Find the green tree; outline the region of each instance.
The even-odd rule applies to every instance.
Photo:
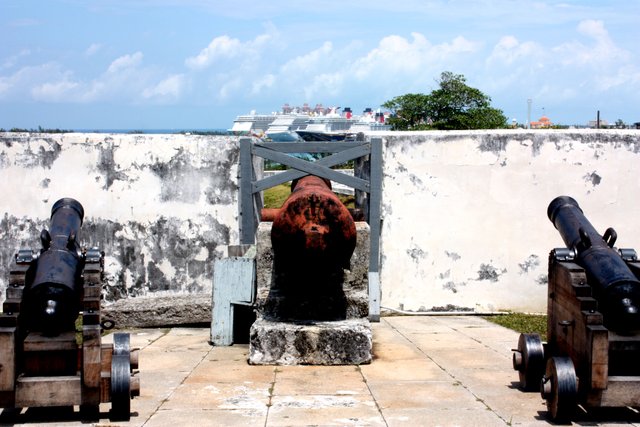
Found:
[[[394,130],[411,130],[428,129],[429,111],[428,107],[429,103],[429,95],[421,94],[407,94],[398,96],[386,102],[381,106],[393,112],[387,122],[391,125]]]
[[[448,130],[459,129],[485,129],[504,128],[508,126],[507,119],[501,110],[491,107],[491,98],[478,89],[468,86],[464,76],[445,71],[441,75],[438,81],[439,88],[427,95],[423,94],[409,94],[396,97],[381,105],[392,112],[392,117],[389,121],[394,130],[411,130],[434,129]]]

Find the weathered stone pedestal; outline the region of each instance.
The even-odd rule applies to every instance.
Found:
[[[273,282],[277,279],[273,267],[273,253],[271,245],[271,222],[263,222],[258,225],[256,264],[257,287],[256,304],[259,315],[250,332],[249,363],[257,365],[277,364],[282,365],[310,364],[315,365],[353,365],[370,363],[372,358],[372,335],[368,315],[369,226],[365,223],[356,223],[357,239],[356,248],[351,258],[349,270],[344,270],[342,285],[344,296],[343,313],[341,319],[337,320],[292,319],[281,316],[283,307],[288,307],[284,312],[291,313],[291,309],[284,296],[276,289],[272,289]],[[307,312],[306,305],[315,301],[322,304],[323,299],[312,296],[308,300],[301,303],[299,313]],[[295,315],[300,314],[293,309]]]
[[[259,319],[251,326],[249,363],[259,365],[269,364],[288,365],[308,364],[313,365],[355,365],[371,363],[372,355],[372,334],[368,319],[351,319],[340,321],[315,322],[306,324]]]

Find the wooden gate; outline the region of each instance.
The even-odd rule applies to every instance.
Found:
[[[315,175],[354,188],[356,200],[356,208],[362,209],[370,229],[369,292],[369,311],[371,320],[378,321],[380,312],[380,296],[379,273],[381,215],[382,153],[382,139],[374,137],[370,140],[350,142],[295,142],[291,143],[273,142],[264,142],[249,138],[241,138],[240,143],[240,239],[242,244],[254,244],[256,231],[262,205],[261,191],[306,175]],[[253,165],[254,155],[291,167],[291,169],[263,179],[257,179]],[[330,168],[351,160],[355,161],[354,176],[349,176]],[[332,153],[316,161],[308,161],[295,157],[290,153]]]

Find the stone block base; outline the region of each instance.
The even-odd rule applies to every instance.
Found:
[[[367,319],[351,319],[336,321],[299,323],[272,321],[260,318],[252,325],[250,333],[250,342],[249,363],[256,365],[355,365],[370,363],[372,358],[372,334],[370,324]]]
[[[114,320],[117,328],[148,328],[185,325],[203,325],[211,323],[211,294],[195,294],[163,296],[148,296],[122,299],[103,307],[102,314],[103,319]]]

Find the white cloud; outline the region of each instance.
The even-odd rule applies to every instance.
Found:
[[[398,91],[405,87],[418,87],[427,91],[427,85],[442,71],[449,68],[441,68],[444,63],[463,63],[469,55],[474,55],[479,51],[481,44],[461,36],[455,37],[446,42],[434,45],[423,34],[415,32],[410,39],[395,35],[382,38],[377,46],[369,51],[361,52],[362,44],[347,43],[336,50],[335,42],[325,41],[319,47],[294,57],[280,59],[283,64],[279,66],[272,56],[248,55],[258,43],[273,43],[273,39],[268,33],[247,42],[218,37],[196,57],[188,58],[185,63],[193,69],[199,71],[211,66],[214,62],[238,56],[238,52],[243,52],[243,60],[232,63],[228,61],[213,68],[208,76],[210,86],[219,100],[228,99],[233,96],[244,98],[267,93],[278,93],[279,97],[311,102],[321,98],[352,97],[361,91],[378,92]],[[290,51],[285,48],[277,53]]]
[[[153,87],[147,88],[142,92],[142,96],[147,99],[151,98],[164,99],[175,99],[179,98],[183,91],[186,83],[186,78],[184,74],[176,74],[168,77],[161,81]]]
[[[640,86],[640,69],[636,66],[630,65],[626,65],[621,67],[615,72],[602,77],[597,82],[597,86],[602,92],[617,87],[624,87],[628,85],[635,87],[636,92]]]
[[[135,52],[137,53],[124,55],[118,58],[112,62],[108,68],[107,73],[116,73],[123,70],[137,67],[142,61],[143,55],[141,52]]]
[[[528,92],[526,96],[531,96],[538,99],[545,99],[547,104],[558,103],[566,103],[576,99],[588,99],[616,87],[638,88],[640,81],[640,72],[630,53],[616,45],[602,21],[584,20],[576,26],[573,39],[545,45],[535,41],[520,41],[514,36],[503,36],[494,47],[485,62],[484,79],[488,84],[487,89],[494,93],[513,94],[514,90]]]
[[[68,101],[67,97],[79,86],[79,83],[73,82],[65,79],[60,81],[44,83],[35,87],[31,90],[31,94],[34,99],[39,101],[56,102],[61,102]]]
[[[540,56],[544,51],[543,47],[534,42],[519,42],[517,38],[513,36],[503,36],[494,47],[492,52],[488,58],[487,63],[495,63],[499,66],[512,65],[517,62],[525,61],[530,62]]]
[[[344,73],[339,72],[328,73],[315,76],[311,85],[305,87],[304,91],[306,99],[312,99],[320,97],[320,98],[328,96],[336,96],[342,92],[345,79]]]
[[[269,34],[263,34],[258,36],[253,40],[244,43],[237,39],[225,35],[214,38],[206,48],[202,49],[198,55],[185,59],[185,65],[189,68],[195,70],[202,70],[209,67],[218,61],[223,59],[244,58],[248,58],[257,59],[260,55],[261,50],[273,37]]]
[[[252,88],[251,93],[254,95],[258,95],[265,89],[273,87],[276,82],[276,76],[272,74],[268,74],[259,78],[252,84]]]
[[[608,32],[604,27],[603,21],[591,20],[584,20],[579,23],[578,27],[578,31],[597,40],[603,40],[605,39],[610,41]]]
[[[218,100],[223,101],[232,97],[235,93],[244,88],[243,81],[240,77],[236,77],[227,81],[220,86],[218,90],[217,96]]]
[[[11,87],[10,82],[9,84],[8,78],[0,77],[0,95],[1,95],[8,91]]]
[[[134,103],[149,100],[156,102],[171,102],[180,98],[187,84],[187,76],[182,74],[163,75],[153,67],[146,67],[142,65],[143,54],[139,52],[119,56],[109,64],[106,70],[91,80],[78,79],[72,71],[63,68],[60,64],[53,62],[35,66],[24,67],[9,76],[0,76],[0,93],[16,97],[27,97],[40,102],[89,103],[117,100]]]
[[[611,38],[602,21],[584,20],[578,26],[578,32],[588,37],[593,43],[587,44],[576,41],[561,44],[552,50],[562,56],[564,65],[591,66],[601,66],[608,63],[612,64],[621,61],[627,61],[630,57],[629,52],[617,47]]]
[[[317,42],[318,34],[280,37],[277,30],[267,26],[263,33],[248,39],[235,38],[230,34],[216,37],[192,56],[183,56],[174,69],[147,63],[150,57],[137,50],[117,57],[93,75],[82,74],[82,67],[55,62],[20,68],[20,55],[36,56],[29,51],[0,59],[0,94],[6,99],[32,98],[42,102],[75,102],[80,103],[114,101],[132,103],[176,102],[186,99],[230,105],[230,100],[256,105],[256,97],[275,98],[277,102],[322,102],[326,104],[367,102],[373,104],[407,92],[429,92],[441,72],[446,70],[466,75],[469,83],[496,99],[528,98],[543,99],[549,107],[553,99],[569,100],[584,97],[586,92],[598,93],[613,88],[630,88],[637,91],[640,86],[640,67],[634,55],[618,46],[602,20],[584,20],[574,25],[570,33],[557,33],[547,40],[545,35],[527,36],[511,27],[508,34],[494,33],[495,41],[488,46],[488,38],[476,38],[471,30],[453,34],[434,42],[437,29],[425,25],[420,32],[391,34],[374,39],[355,40],[328,35]],[[84,50],[81,60],[99,63],[88,57],[107,51],[103,45],[94,42]],[[309,39],[313,40],[312,48],[307,48]]]
[[[382,39],[377,47],[372,50],[365,56],[356,60],[354,66],[355,76],[361,80],[369,79],[373,76],[396,76],[403,75],[424,82],[424,76],[431,70],[435,70],[446,64],[446,69],[457,63],[461,62],[463,58],[478,51],[480,44],[469,40],[461,36],[457,36],[451,42],[434,45],[422,34],[414,32],[411,40],[395,35],[388,36]],[[445,70],[441,68],[437,73]]]
[[[0,66],[0,70],[14,67],[22,57],[30,56],[31,52],[29,49],[22,49],[21,51],[16,54],[10,56],[6,59],[4,61]]]
[[[281,71],[283,74],[292,76],[296,74],[312,72],[324,64],[330,61],[330,57],[333,52],[333,47],[332,43],[327,41],[321,47],[303,55],[294,58],[288,61],[281,67]]]
[[[0,77],[0,93],[8,97],[21,98],[32,96],[32,89],[45,84],[58,82],[69,81],[71,73],[62,69],[60,65],[54,62],[50,62],[34,66],[25,66],[17,70],[11,75]]]
[[[98,43],[92,43],[85,51],[85,55],[88,56],[92,56],[96,54],[102,47],[102,45]]]
[[[462,36],[456,36],[451,43],[443,43],[443,44],[434,46],[434,52],[438,54],[438,56],[442,57],[446,57],[459,54],[472,53],[478,50],[481,45],[480,43],[471,41]]]
[[[200,52],[197,56],[193,57],[187,58],[185,62],[188,67],[192,69],[202,69],[207,67],[216,61],[217,59],[226,57],[229,58],[241,54],[242,43],[237,39],[233,39],[225,35],[213,39],[209,45]]]
[[[403,37],[395,35],[384,37],[376,48],[372,50],[363,58],[359,59],[356,63],[357,67],[356,74],[359,78],[366,78],[371,75],[374,70],[380,67],[389,68],[397,70],[414,71],[420,67],[432,47],[431,43],[421,34],[412,32],[413,42]]]
[[[204,102],[209,102],[214,98],[218,103],[233,97],[239,97],[244,99],[265,93],[277,85],[279,61],[274,54],[283,52],[278,36],[278,31],[271,25],[267,24],[265,32],[256,36],[252,39],[242,40],[225,35],[216,37],[203,49],[195,56],[187,57],[184,62],[189,78],[192,82],[191,87],[206,87],[205,91],[200,90],[191,94],[194,99],[200,98]]]

